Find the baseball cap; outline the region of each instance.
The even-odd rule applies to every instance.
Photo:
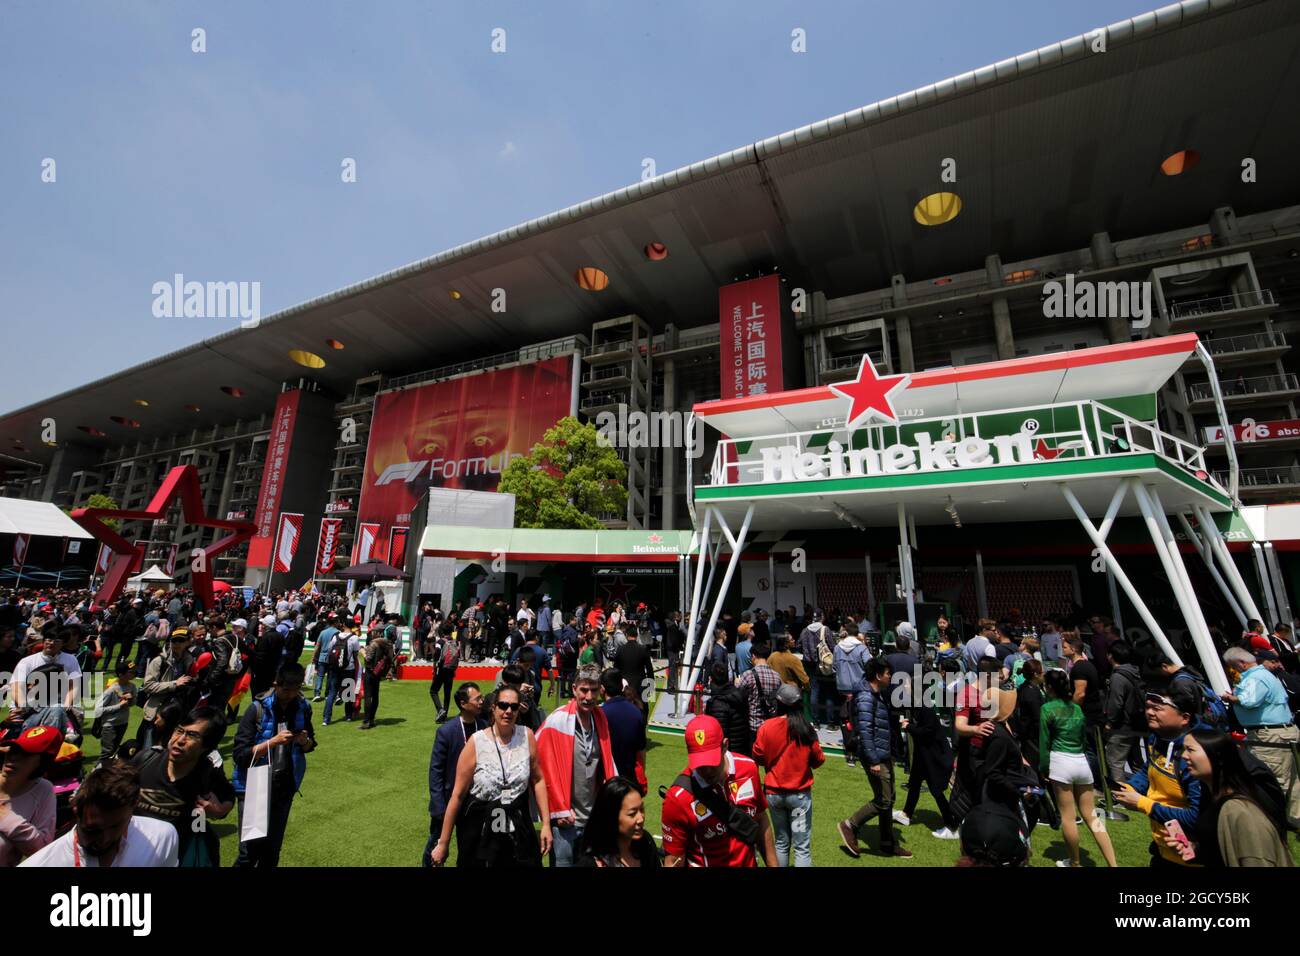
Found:
[[[267,614],[261,618],[260,623],[267,626],[273,626],[276,622],[275,616],[271,614]]]
[[[902,622],[897,625],[896,632],[897,636],[906,638],[910,640],[915,637],[915,630],[913,626],[910,622]]]
[[[63,743],[63,733],[56,728],[48,726],[35,726],[24,730],[9,743],[31,754],[48,754],[57,755]]]
[[[708,767],[717,767],[721,760],[724,734],[721,725],[714,717],[701,715],[693,718],[686,726],[685,735],[688,757],[688,766],[692,770]]]
[[[793,706],[798,704],[802,700],[802,695],[798,686],[790,683],[783,683],[776,694],[776,699],[781,705],[788,706]]]
[[[1250,639],[1250,645],[1252,649],[1259,650],[1271,650],[1272,646],[1271,641],[1267,637],[1260,635],[1253,635]]]
[[[241,627],[247,629],[248,623],[246,619],[242,618],[238,618],[233,621],[231,625],[233,627]]]

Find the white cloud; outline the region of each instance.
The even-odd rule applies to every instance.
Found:
[[[499,160],[507,160],[517,155],[518,150],[513,141],[507,141],[497,154]]]

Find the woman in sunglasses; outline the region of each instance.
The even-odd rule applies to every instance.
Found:
[[[519,689],[505,684],[497,689],[491,700],[491,726],[472,735],[458,759],[454,789],[445,814],[441,836],[432,853],[433,866],[442,866],[448,857],[452,828],[457,831],[458,867],[540,867],[552,844],[549,806],[533,731],[518,725],[521,702]],[[540,839],[531,819],[528,794],[531,789],[542,820]]]

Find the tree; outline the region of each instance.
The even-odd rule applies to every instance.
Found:
[[[573,529],[595,530],[604,527],[597,516],[604,513],[624,513],[627,504],[626,467],[614,448],[602,445],[598,431],[593,425],[581,423],[569,415],[550,428],[529,455],[511,461],[502,474],[498,491],[516,495],[515,526],[521,528]]]
[[[117,502],[109,496],[99,493],[94,493],[89,496],[84,506],[87,508],[101,508],[113,510],[117,510],[119,506]],[[111,529],[117,530],[121,523],[119,519],[104,519],[104,524]]]

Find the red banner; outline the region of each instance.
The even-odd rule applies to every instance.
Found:
[[[1300,437],[1300,420],[1275,420],[1258,422],[1246,417],[1241,423],[1232,425],[1234,442],[1241,443]],[[1220,443],[1224,441],[1223,427],[1217,425],[1204,428],[1206,443]]]
[[[170,544],[168,555],[163,570],[170,577],[175,575],[176,561],[179,547],[176,543]]]
[[[335,564],[339,540],[339,532],[344,519],[325,517],[321,522],[315,566],[315,574],[320,575],[326,575],[333,571]]]
[[[772,275],[724,286],[719,289],[719,310],[721,326],[721,398],[726,399],[777,392],[784,389],[779,276]]]
[[[360,523],[358,527],[356,542],[354,550],[353,564],[363,564],[375,558],[375,546],[381,527],[379,523]]]
[[[282,513],[280,517],[274,563],[272,569],[272,573],[282,573],[290,571],[301,538],[304,515],[299,513]]]
[[[296,389],[278,395],[272,422],[257,509],[253,519],[258,525],[257,535],[249,542],[247,566],[253,569],[270,566],[276,532],[275,515],[279,510],[300,394]]]
[[[149,543],[149,539],[137,539],[134,543],[136,550],[136,557],[131,571],[132,575],[141,573],[144,569],[145,558],[147,554]]]
[[[404,568],[406,560],[406,553],[409,536],[409,527],[399,527],[391,528],[389,544],[389,563],[398,568]]]
[[[13,551],[13,561],[14,565],[20,567],[24,566],[30,543],[31,534],[19,534],[15,536]]]
[[[109,568],[112,552],[110,548],[107,544],[101,544],[97,558],[94,573],[100,576],[106,574]]]
[[[357,520],[377,525],[370,560],[389,560],[389,530],[410,525],[410,514],[426,489],[434,486],[495,492],[502,472],[511,459],[528,454],[549,428],[573,411],[573,359],[565,356],[378,395],[375,400]]]

